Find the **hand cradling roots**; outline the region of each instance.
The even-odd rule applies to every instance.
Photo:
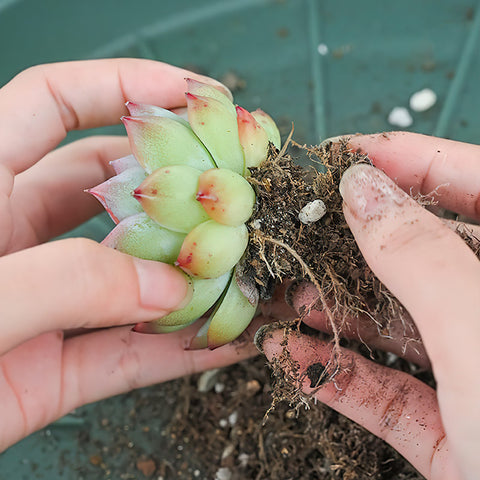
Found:
[[[275,284],[286,279],[307,279],[316,286],[318,297],[302,311],[300,317],[292,322],[283,322],[286,343],[291,329],[304,328],[301,321],[313,310],[320,310],[326,315],[332,334],[332,356],[327,364],[301,375],[312,375],[312,385],[318,388],[335,377],[342,370],[340,340],[348,327],[347,320],[361,317],[372,323],[379,336],[387,338],[392,337],[392,326],[400,321],[403,329],[404,345],[421,342],[419,335],[406,309],[374,274],[366,263],[344,218],[338,186],[344,171],[355,163],[371,163],[367,156],[350,150],[346,140],[337,143],[327,142],[318,146],[309,147],[298,145],[289,138],[280,152],[272,148],[267,159],[260,168],[253,169],[250,181],[256,190],[257,206],[248,224],[251,240],[242,266],[244,275],[254,278],[262,299],[267,300],[271,297]],[[296,404],[306,401],[299,390],[301,380],[297,365],[289,358],[288,350],[284,347],[284,353],[274,366],[274,405],[283,399]],[[298,216],[303,207],[320,199],[325,206],[325,214],[313,223],[302,223]],[[313,163],[319,165],[318,170],[312,167],[305,169],[295,164],[286,152],[289,143],[305,151]],[[466,228],[456,231],[478,255],[479,241]],[[433,194],[414,198],[425,206],[434,204]]]

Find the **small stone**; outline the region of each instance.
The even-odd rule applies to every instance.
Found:
[[[221,467],[223,468],[218,469],[215,475],[215,480],[231,480],[232,476],[232,473],[230,469],[225,467]]]
[[[228,444],[224,449],[222,453],[221,459],[223,460],[229,457],[234,452],[235,448],[236,447],[232,444]]]
[[[255,394],[259,391],[260,391],[261,387],[260,383],[256,380],[252,379],[254,380],[249,380],[246,385],[246,391],[254,395]]]
[[[223,383],[217,382],[214,387],[214,389],[215,393],[219,394],[223,392],[225,388],[225,385]]]
[[[219,422],[220,427],[222,428],[226,428],[228,425],[228,420],[224,419],[220,419]]]
[[[410,107],[413,111],[419,112],[423,112],[433,107],[437,100],[437,96],[435,92],[428,88],[426,88],[416,92],[411,96],[409,101]]]
[[[206,371],[202,373],[198,380],[197,385],[198,392],[205,393],[211,390],[214,386],[216,382],[216,379],[220,370],[221,369],[212,369]]]
[[[411,126],[413,122],[413,118],[409,112],[405,107],[394,107],[388,116],[388,121],[391,125],[400,127],[401,128],[405,128]]]
[[[285,413],[285,417],[288,419],[293,419],[297,417],[297,414],[295,410],[294,409],[290,409]]]
[[[245,468],[248,464],[250,456],[249,455],[245,453],[241,453],[238,457],[238,462],[239,460],[240,467]]]
[[[99,455],[93,455],[89,457],[89,460],[92,465],[97,466],[101,465],[101,464],[103,461],[102,457]]]
[[[153,459],[149,458],[142,458],[137,460],[136,465],[137,469],[146,477],[149,477],[153,475],[153,474],[156,470],[156,464]]]
[[[239,412],[235,411],[229,415],[228,420],[229,424],[232,426],[233,426],[237,423],[238,419],[238,413]]]
[[[313,201],[306,204],[301,210],[298,216],[299,220],[304,224],[308,224],[313,223],[321,219],[325,215],[326,211],[326,207],[323,201],[319,199]]]
[[[320,43],[317,48],[318,53],[323,56],[327,55],[329,51],[329,49],[327,45],[323,43]]]

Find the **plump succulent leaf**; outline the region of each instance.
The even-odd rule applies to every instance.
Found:
[[[258,109],[252,112],[251,112],[256,121],[263,127],[267,134],[269,141],[273,143],[276,148],[280,149],[281,145],[281,137],[278,129],[275,123],[271,117],[261,109]]]
[[[197,195],[196,197],[210,217],[217,222],[225,225],[236,226],[240,225],[248,220],[252,214],[255,201],[255,194],[253,189],[244,177],[228,169],[217,168],[208,170],[202,173],[199,178]]]
[[[183,233],[174,232],[159,225],[150,218],[144,211],[135,215],[126,218],[117,225],[101,243],[107,246],[116,249],[124,253],[148,260],[153,260],[173,264],[178,256],[183,242],[186,235]]]
[[[243,148],[245,157],[245,163],[246,167],[257,167],[265,160],[267,156],[269,139],[265,130],[255,119],[249,112],[241,107],[237,106],[236,108],[237,114],[237,119],[240,142]]]
[[[255,314],[258,303],[251,304],[248,299],[244,296],[237,283],[235,275],[233,275],[227,290],[218,307],[212,315],[207,332],[207,344],[210,349],[216,348],[234,340],[247,328]]]
[[[213,278],[222,275],[234,267],[244,253],[248,243],[248,230],[244,224],[235,227],[223,225],[210,219],[209,221],[202,223],[189,232],[184,241],[179,255],[175,264],[194,277],[207,278]]]
[[[200,96],[212,98],[219,101],[224,104],[230,109],[233,102],[233,98],[229,90],[220,86],[213,86],[187,77],[187,92],[192,94],[196,96]]]
[[[133,168],[142,168],[137,161],[133,155],[129,155],[124,157],[114,160],[109,163],[114,170],[117,175],[121,173],[126,170]]]
[[[180,122],[171,118],[159,116],[141,116],[139,117],[121,117],[127,131],[132,151],[138,161],[148,173],[165,166],[174,165],[187,165],[202,170],[206,170],[215,166],[210,154],[191,129]]]
[[[159,333],[158,327],[186,326],[202,316],[213,306],[225,289],[231,276],[231,272],[228,272],[220,277],[209,279],[192,279],[193,283],[193,294],[192,299],[186,307],[180,310],[171,313],[153,322],[140,323],[136,325],[135,331],[146,333]]]
[[[196,199],[199,178],[202,172],[194,168],[184,165],[174,165],[166,167],[159,168],[147,177],[140,186],[134,190],[134,196],[139,202],[146,213],[157,223],[173,231],[187,233],[197,225],[209,219],[207,214],[201,205]]]
[[[97,186],[87,190],[87,192],[95,196],[102,204],[114,222],[118,223],[125,218],[143,211],[141,207],[132,196],[133,190],[145,179],[146,175],[143,169],[138,164],[137,167],[128,168],[117,175]]]
[[[220,101],[213,98],[186,93],[189,122],[192,128],[211,154],[216,164],[219,168],[228,168],[240,174],[244,173],[245,164],[243,151],[239,138],[235,108],[233,104],[228,105]]]
[[[127,109],[129,110],[130,116],[134,117],[149,116],[157,116],[162,117],[169,118],[178,122],[191,129],[188,121],[183,118],[175,113],[169,110],[156,106],[146,104],[142,104],[128,101],[126,104]]]
[[[195,337],[190,341],[189,350],[207,348],[214,349],[226,344],[236,339],[248,326],[255,315],[258,302],[258,295],[256,302],[252,304],[243,294],[236,281],[235,275],[233,275],[226,290],[224,292],[215,309],[209,318],[199,330]]]

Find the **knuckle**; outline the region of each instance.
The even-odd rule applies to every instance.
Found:
[[[390,433],[395,430],[402,417],[403,412],[408,402],[410,387],[407,381],[395,388],[395,394],[388,400],[387,400],[380,412],[379,417],[379,425],[382,438],[386,440]]]
[[[122,341],[125,345],[119,361],[119,365],[125,386],[129,391],[134,390],[142,386],[141,378],[142,374],[142,368],[140,356],[134,345],[129,338],[130,336],[130,332],[126,332]]]

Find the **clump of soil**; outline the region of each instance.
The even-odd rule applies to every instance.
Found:
[[[341,177],[347,168],[356,163],[371,163],[367,156],[350,150],[346,142],[334,143],[330,142],[314,147],[295,145],[306,151],[311,161],[319,166],[318,170],[312,167],[305,169],[295,163],[285,151],[288,141],[280,153],[272,147],[267,160],[260,168],[253,170],[251,180],[257,192],[257,208],[248,225],[251,238],[245,261],[246,274],[253,276],[262,299],[270,299],[275,283],[288,279],[309,279],[318,289],[318,301],[305,309],[319,308],[325,311],[330,321],[335,341],[338,346],[344,325],[344,319],[362,314],[372,319],[381,335],[389,335],[390,324],[393,319],[405,318],[407,314],[404,308],[372,272],[363,257],[345,220],[342,209],[342,199],[338,187]],[[321,219],[306,225],[299,220],[299,212],[307,204],[317,199],[323,200],[327,211]]]

